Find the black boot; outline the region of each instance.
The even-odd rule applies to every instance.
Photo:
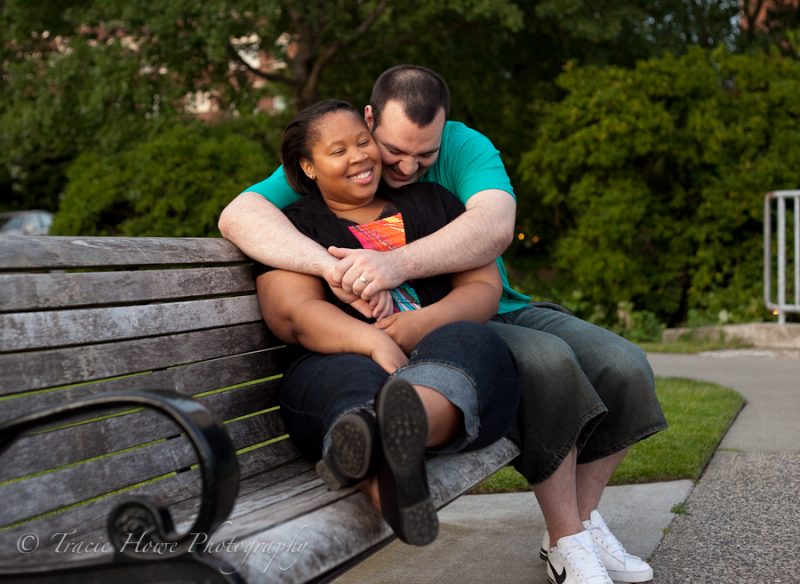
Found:
[[[402,379],[392,378],[382,387],[377,396],[375,405],[382,456],[378,465],[378,477],[382,514],[397,536],[404,542],[419,546],[431,543],[438,535],[438,517],[430,496],[424,456],[428,430],[427,419],[423,405],[413,387]]]
[[[330,431],[331,444],[328,451],[316,466],[317,473],[331,490],[336,490],[353,485],[374,474],[379,450],[376,428],[375,416],[371,411],[364,409],[349,412],[343,415],[335,422]]]

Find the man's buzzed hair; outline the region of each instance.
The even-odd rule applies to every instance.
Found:
[[[450,115],[450,95],[448,87],[443,78],[431,69],[419,66],[403,64],[391,68],[382,73],[373,86],[370,102],[373,111],[374,127],[378,127],[383,109],[389,101],[396,100],[400,102],[407,117],[418,126],[424,127],[432,123],[440,109],[444,110],[446,119]]]

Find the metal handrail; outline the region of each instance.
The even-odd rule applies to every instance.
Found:
[[[800,313],[800,190],[772,191],[766,194],[764,202],[764,296],[766,307],[777,314],[779,323],[784,325],[787,312]],[[787,282],[786,278],[788,263],[787,255],[786,218],[786,199],[793,199],[793,240],[794,280],[793,285],[794,303],[787,303]],[[776,260],[777,272],[777,299],[773,303],[772,296],[772,265],[773,261],[772,242],[772,200],[776,201],[777,213],[776,229],[777,233],[777,256]]]

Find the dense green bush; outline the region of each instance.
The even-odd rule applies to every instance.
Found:
[[[738,321],[766,316],[761,299],[762,218],[764,193],[800,185],[800,63],[772,54],[735,55],[722,50],[708,51],[694,49],[680,59],[669,55],[641,62],[634,69],[577,67],[567,71],[558,79],[566,97],[550,109],[532,149],[523,156],[520,169],[527,188],[568,219],[553,253],[556,267],[567,274],[572,289],[579,290],[583,303],[607,322],[615,322],[619,302],[628,302],[628,312],[652,314],[668,325],[686,321],[691,313],[693,321]],[[520,216],[526,216],[524,196]]]
[[[202,236],[219,235],[216,226],[220,211],[232,198],[246,187],[262,178],[277,165],[274,156],[269,156],[260,144],[233,131],[235,126],[205,126],[198,122],[186,125],[177,125],[151,139],[137,143],[118,154],[105,155],[94,152],[82,154],[69,169],[67,187],[53,226],[53,231],[58,234],[144,236]]]
[[[96,150],[104,153],[117,152],[146,133],[151,135],[160,131],[165,121],[179,114],[173,105],[180,103],[175,87],[168,93],[159,73],[142,74],[143,65],[132,52],[116,43],[95,46],[75,42],[68,50],[47,52],[40,46],[19,53],[30,57],[4,61],[3,98],[0,109],[0,164],[9,174],[8,182],[17,208],[42,208],[55,211],[66,183],[65,171],[81,152]]]

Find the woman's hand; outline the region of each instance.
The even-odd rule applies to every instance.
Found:
[[[392,314],[394,309],[394,302],[389,290],[383,290],[369,300],[369,305],[372,310],[372,317],[378,321]]]
[[[429,331],[422,309],[395,313],[374,323],[373,325],[387,334],[404,351],[408,353],[416,346]]]
[[[408,357],[398,345],[387,335],[381,334],[378,341],[373,344],[373,348],[369,356],[388,373],[390,374],[408,362]]]

